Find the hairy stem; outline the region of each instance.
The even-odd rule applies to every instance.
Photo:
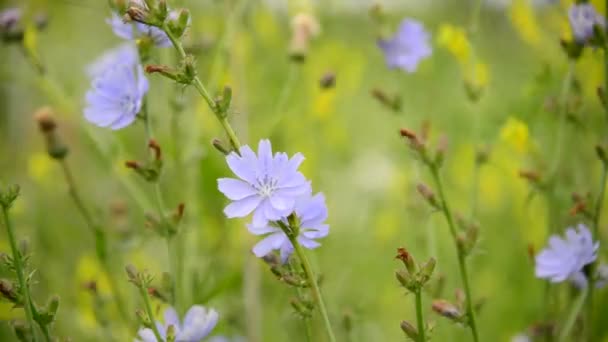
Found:
[[[474,311],[472,303],[472,298],[467,271],[466,257],[458,245],[458,238],[456,229],[448,202],[444,192],[442,183],[438,168],[434,164],[431,168],[431,172],[437,187],[438,192],[442,203],[443,212],[449,227],[457,252],[458,256],[459,270],[465,293],[466,308],[468,319],[468,323],[475,342],[479,341]]]
[[[158,330],[151,306],[147,290],[145,286],[141,285],[142,286],[138,286],[140,293],[141,296],[144,303],[145,310],[149,320],[151,323],[151,328],[157,340],[157,342],[163,342],[161,335]]]
[[[21,253],[19,250],[13,230],[12,224],[9,217],[9,210],[6,206],[2,206],[3,216],[4,221],[7,231],[8,237],[12,252],[15,271],[19,284],[20,291],[24,301],[23,305],[29,330],[31,331],[34,342],[38,341],[36,335],[34,328],[34,320],[33,305],[30,292],[29,291],[29,285],[24,274],[24,266]]]
[[[301,246],[298,242],[296,237],[291,234],[287,234],[291,242],[300,261],[310,285],[312,295],[318,307],[330,342],[334,342],[336,341],[329,318],[316,277],[308,260]]]

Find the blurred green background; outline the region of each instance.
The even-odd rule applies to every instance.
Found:
[[[324,192],[329,205],[331,233],[311,255],[315,269],[323,275],[322,288],[339,341],[404,341],[400,320],[415,321],[413,296],[407,296],[394,278],[396,247],[405,246],[420,263],[432,256],[438,258],[437,274],[446,279],[442,297],[453,301],[455,290],[460,287],[455,250],[443,217],[430,209],[415,190],[417,182],[433,183],[397,132],[401,127],[417,130],[428,121],[433,144],[445,133],[449,142],[443,173],[452,209],[466,216],[471,212],[473,198],[477,197],[477,219],[481,227],[481,242],[469,261],[474,299],[484,301],[477,319],[483,341],[506,341],[544,319],[565,320],[570,296],[569,284],[556,285],[559,299],[547,318],[544,309],[544,281],[536,279],[528,249],[541,250],[549,233],[585,220],[569,215],[572,192],[597,194],[601,168],[593,147],[605,139],[605,117],[594,90],[603,83],[602,51],[588,49],[576,64],[572,106],[562,135],[563,147],[558,151],[559,112],[555,109],[568,62],[558,43],[567,34],[566,1],[533,7],[527,0],[517,0],[504,6],[484,5],[472,48],[487,74],[480,80],[484,96],[475,104],[468,99],[462,82],[468,75],[439,33],[448,24],[466,29],[469,24],[473,2],[459,0],[386,7],[386,24],[393,29],[404,16],[422,20],[432,36],[433,53],[413,75],[388,69],[376,44],[379,26],[368,16],[372,2],[342,7],[335,1],[315,5],[300,1],[273,7],[261,1],[190,1],[169,2],[191,9],[193,21],[186,42],[196,47],[199,75],[214,95],[226,84],[234,89],[232,121],[241,140],[255,146],[260,138],[270,138],[276,150],[306,155],[302,170],[313,182],[313,190]],[[31,13],[46,12],[49,18],[48,28],[36,35],[34,45],[49,72],[44,80],[35,73],[16,44],[0,44],[0,180],[22,185],[22,195],[12,212],[18,236],[29,241],[37,281],[32,292],[40,304],[53,293],[61,297],[59,316],[53,328],[56,336],[77,341],[133,340],[135,329],[126,329],[110,299],[109,285],[95,257],[93,238],[67,194],[60,167],[49,158],[32,116],[36,109],[47,104],[55,108],[60,132],[71,149],[68,159],[84,199],[110,233],[112,265],[131,313],[141,304],[135,288],[127,282],[123,268],[128,262],[150,270],[157,278],[169,268],[164,241],[144,226],[144,213],[153,211],[150,187],[122,166],[125,160],[145,158],[143,125],[139,123],[115,132],[89,125],[81,114],[89,82],[83,68],[108,49],[121,43],[105,22],[110,12],[105,1],[97,0],[1,1],[2,7],[19,6]],[[186,203],[186,222],[182,227],[187,274],[183,287],[189,305],[197,303],[215,307],[221,316],[216,335],[247,337],[252,341],[304,341],[303,326],[288,303],[296,292],[278,281],[250,251],[257,239],[245,230],[246,220],[226,220],[222,212],[227,200],[217,191],[216,178],[231,175],[222,156],[209,143],[214,137],[224,138],[221,128],[194,89],[182,89],[159,76],[151,75],[150,107],[155,131],[167,157],[161,185],[168,208]],[[322,28],[304,63],[296,64],[288,59],[291,17],[302,9],[316,15]],[[425,318],[436,323],[434,341],[466,341],[470,332],[432,313],[430,294],[424,296]],[[518,176],[518,169],[534,170],[545,176],[556,164],[558,181],[550,200]],[[0,340],[14,340],[8,322],[22,313],[4,301],[0,306]],[[402,97],[402,111],[394,112],[369,95],[372,88]],[[596,291],[597,323],[608,313],[606,291]],[[152,58],[155,63],[175,64],[173,49],[158,49]],[[490,159],[475,175],[475,152],[484,148]],[[336,74],[336,87],[322,90],[318,81],[328,72]],[[314,320],[315,341],[325,340],[319,317]],[[596,341],[605,340],[606,327],[596,323]],[[92,280],[98,283],[98,296],[93,295],[84,285]],[[0,250],[9,253],[5,230],[1,230]],[[174,114],[174,100],[186,105],[182,113]],[[352,331],[347,334],[344,321],[352,321]],[[607,238],[603,215],[601,233]],[[600,247],[601,260],[608,254]]]

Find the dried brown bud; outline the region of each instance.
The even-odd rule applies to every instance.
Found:
[[[159,144],[153,139],[151,139],[148,144],[148,147],[153,151],[155,155],[155,159],[158,160],[162,159],[162,151]]]
[[[52,109],[49,107],[43,107],[38,109],[34,115],[34,117],[38,124],[41,131],[46,134],[51,132],[55,130],[56,126],[56,122],[54,118]]]
[[[531,182],[536,183],[540,182],[541,177],[540,176],[538,172],[530,170],[520,170],[519,172],[519,176],[522,178],[526,179]]]
[[[416,264],[413,258],[409,252],[404,248],[400,246],[397,250],[397,254],[395,258],[401,260],[404,264],[410,274],[414,274],[417,270]]]
[[[125,162],[125,166],[130,169],[137,170],[141,168],[141,164],[140,166],[139,162],[131,160],[132,161],[127,161]]]
[[[455,321],[460,321],[463,317],[461,312],[456,306],[449,302],[445,300],[439,300],[433,301],[432,308],[437,314]]]

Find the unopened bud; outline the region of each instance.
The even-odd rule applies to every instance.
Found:
[[[435,300],[432,305],[432,309],[438,314],[454,321],[461,321],[463,317],[461,312],[456,306],[449,302],[445,300]]]
[[[429,281],[432,276],[436,266],[436,259],[434,258],[430,258],[422,267],[420,271],[420,281],[422,285],[423,285]]]
[[[447,136],[443,135],[439,138],[439,142],[436,150],[435,159],[435,165],[439,167],[440,166],[441,166],[445,157],[445,154],[447,150],[448,146],[448,141]]]
[[[290,57],[296,61],[304,61],[308,52],[310,41],[320,33],[320,26],[317,20],[313,15],[306,13],[299,13],[292,20],[292,36],[290,48]]]
[[[152,326],[152,322],[150,320],[148,316],[143,310],[139,309],[138,308],[135,312],[142,325],[149,328]]]
[[[412,324],[405,320],[400,323],[401,330],[413,341],[418,341],[419,339],[419,334],[417,330]]]
[[[325,89],[329,89],[334,87],[336,82],[336,74],[333,72],[329,71],[324,74],[319,81],[319,84],[320,88]]]
[[[402,101],[400,95],[395,95],[391,96],[382,90],[377,88],[371,89],[371,94],[376,100],[389,109],[395,112],[401,111],[402,107]]]
[[[220,140],[216,138],[212,140],[212,145],[220,152],[225,155],[227,155],[231,153],[230,149],[225,146],[224,145],[221,140]]]
[[[151,139],[148,143],[148,147],[153,151],[155,159],[157,160],[161,160],[162,158],[162,151],[160,145],[153,139]]]
[[[25,322],[19,321],[13,321],[12,323],[12,327],[18,340],[21,342],[28,342],[32,340],[31,336],[31,332],[27,325],[26,326]]]
[[[19,294],[18,293],[15,289],[13,285],[9,280],[5,279],[0,279],[0,294],[6,299],[11,302],[16,304],[20,304]]]
[[[232,98],[232,88],[228,86],[226,86],[223,90],[222,96],[220,97],[215,101],[218,114],[219,114],[223,117],[226,117],[231,104]]]
[[[174,342],[176,338],[176,327],[172,324],[170,324],[167,328],[166,337],[167,335],[166,341],[169,342]]]
[[[63,159],[68,153],[68,148],[61,140],[56,131],[57,124],[52,113],[52,109],[49,107],[43,107],[36,112],[34,116],[38,124],[40,130],[43,134],[45,139],[48,155],[55,159]]]
[[[441,210],[441,205],[432,191],[432,190],[422,183],[418,183],[416,187],[417,190],[420,194],[430,205],[436,209]]]
[[[140,286],[141,283],[139,277],[139,272],[134,265],[130,264],[128,264],[125,268],[128,278],[128,280],[137,286]]]
[[[190,12],[186,9],[181,9],[176,12],[175,11],[169,14],[168,26],[174,36],[178,38],[182,37],[189,26],[191,21]]]
[[[59,307],[59,298],[56,294],[49,299],[49,300],[46,307],[46,311],[49,316],[53,321],[55,317]]]
[[[415,278],[408,272],[402,269],[397,271],[396,270],[395,275],[400,284],[408,290],[413,292],[417,290],[418,286],[418,284]]]
[[[400,246],[397,250],[397,254],[395,258],[401,260],[404,264],[410,274],[415,274],[417,270],[417,267],[415,262],[412,256],[405,248],[401,247]]]
[[[290,300],[290,304],[295,311],[302,317],[310,317],[311,315],[310,308],[298,298],[291,298]]]
[[[519,176],[522,178],[526,179],[531,182],[534,183],[539,183],[541,178],[538,172],[529,170],[520,170],[519,172]]]

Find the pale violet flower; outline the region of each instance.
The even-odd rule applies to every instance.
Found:
[[[169,38],[163,30],[157,27],[138,22],[125,22],[117,13],[112,13],[112,17],[106,20],[106,21],[111,27],[114,33],[119,37],[128,40],[135,40],[144,38],[148,38],[158,47],[170,47],[172,44]]]
[[[139,61],[139,54],[137,48],[133,42],[127,42],[107,51],[86,67],[86,71],[89,77],[95,77],[110,69],[119,62],[122,64],[133,65],[137,64]]]
[[[399,68],[410,73],[416,71],[418,65],[421,60],[431,55],[432,49],[429,43],[429,35],[425,30],[424,26],[418,21],[411,19],[404,19],[401,23],[397,31],[393,37],[388,39],[380,39],[378,42],[379,47],[383,50],[387,65],[391,68]]]
[[[599,242],[594,242],[591,234],[588,228],[583,224],[579,224],[576,230],[573,228],[567,228],[565,238],[553,235],[549,239],[549,246],[541,251],[536,257],[536,266],[535,273],[538,278],[544,278],[548,279],[552,282],[562,282],[568,279],[576,283],[580,283],[585,276],[582,272],[584,266],[595,261],[597,257],[597,251],[599,247]]]
[[[301,153],[297,153],[290,159],[283,151],[273,155],[270,140],[260,140],[257,155],[247,146],[240,147],[239,154],[235,152],[230,153],[226,158],[228,165],[232,171],[239,179],[227,178],[218,178],[218,188],[226,197],[233,201],[223,210],[228,218],[244,217],[253,212],[253,225],[257,227],[266,225],[268,221],[277,221],[293,213],[297,197],[311,193],[310,184],[298,169],[304,158]]]
[[[101,57],[86,70],[92,78],[91,87],[86,94],[86,106],[84,110],[84,116],[90,122],[101,127],[108,127],[114,130],[124,128],[134,121],[143,104],[143,99],[148,90],[149,85],[142,67],[139,63],[136,52],[127,46],[123,46],[109,52]]]
[[[320,243],[314,240],[327,236],[329,232],[329,226],[324,223],[328,215],[325,199],[322,193],[311,196],[303,196],[296,201],[295,210],[295,214],[299,223],[299,227],[297,239],[298,243],[305,248],[312,249],[319,247]],[[255,235],[267,235],[264,239],[255,245],[252,252],[258,257],[263,257],[275,249],[280,251],[281,262],[285,263],[294,250],[294,247],[284,231],[275,223],[270,222],[266,225],[262,226],[248,225],[248,230]],[[281,221],[284,225],[290,226],[285,217]]]
[[[219,317],[218,313],[213,309],[208,309],[199,305],[194,305],[188,311],[181,322],[174,308],[167,308],[164,312],[164,323],[157,321],[156,326],[161,336],[163,341],[166,341],[168,326],[173,326],[176,342],[198,342],[207,337],[216,325]],[[148,328],[141,328],[138,332],[138,339],[134,340],[137,342],[158,342],[152,329]]]
[[[606,24],[604,17],[596,11],[593,5],[589,3],[581,3],[579,4],[573,4],[568,11],[568,17],[574,38],[578,43],[584,43],[588,41],[593,37],[594,31],[594,26],[598,26],[602,29],[604,29]]]

